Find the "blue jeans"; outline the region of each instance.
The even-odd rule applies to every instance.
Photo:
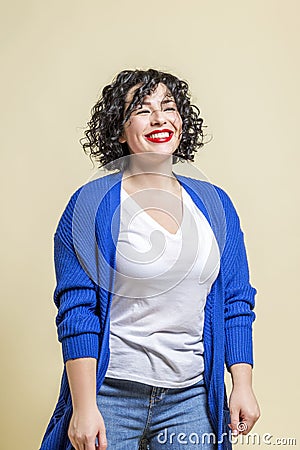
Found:
[[[208,416],[207,397],[206,390],[203,379],[191,386],[184,388],[167,388],[155,387],[137,382],[110,378],[106,377],[97,396],[97,405],[104,419],[109,450],[160,450],[197,449],[214,450],[218,447],[214,443],[216,439]]]

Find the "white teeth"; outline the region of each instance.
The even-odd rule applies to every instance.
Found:
[[[149,135],[150,138],[155,139],[168,138],[170,134],[169,132],[160,132],[162,133],[157,133]]]

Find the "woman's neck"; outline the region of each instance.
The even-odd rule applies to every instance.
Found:
[[[171,190],[178,189],[178,182],[172,170],[172,155],[163,155],[155,153],[148,153],[144,154],[140,154],[130,155],[130,160],[127,168],[124,172],[123,179],[132,186],[134,185],[137,188],[154,188]]]

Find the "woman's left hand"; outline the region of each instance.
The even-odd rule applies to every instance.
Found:
[[[253,427],[256,422],[260,416],[260,409],[251,386],[252,385],[234,385],[231,394],[229,398],[229,405],[231,421],[229,425],[232,431],[233,435],[243,434],[247,434]]]

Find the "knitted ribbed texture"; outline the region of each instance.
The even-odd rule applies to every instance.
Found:
[[[122,172],[103,177],[86,184],[73,194],[60,219],[54,238],[54,256],[57,284],[54,293],[54,301],[58,309],[56,320],[59,341],[61,342],[64,363],[69,359],[85,357],[93,357],[97,359],[97,393],[104,379],[109,360],[109,313],[113,290],[116,246],[118,236],[120,217],[120,192]],[[256,291],[249,283],[249,273],[246,252],[238,215],[228,195],[221,189],[208,183],[181,176],[175,174],[192,199],[208,220],[215,234],[221,254],[220,272],[207,298],[203,333],[204,347],[204,378],[208,393],[208,403],[211,420],[219,441],[217,450],[226,450],[232,448],[228,436],[221,439],[222,433],[228,433],[229,414],[224,383],[224,364],[229,368],[232,364],[244,362],[253,365],[252,332],[252,323],[255,317],[253,310]],[[72,446],[67,436],[68,427],[72,412],[72,405],[66,370],[64,365],[58,401],[47,428],[39,450],[71,450]]]
[[[57,284],[54,294],[54,301],[58,309],[56,320],[58,339],[62,344],[63,358],[65,363],[69,359],[85,357],[91,357],[98,358],[98,351],[100,327],[99,317],[96,312],[97,302],[96,288],[82,269],[74,252],[70,251],[56,234],[54,238],[54,256],[56,272]]]

